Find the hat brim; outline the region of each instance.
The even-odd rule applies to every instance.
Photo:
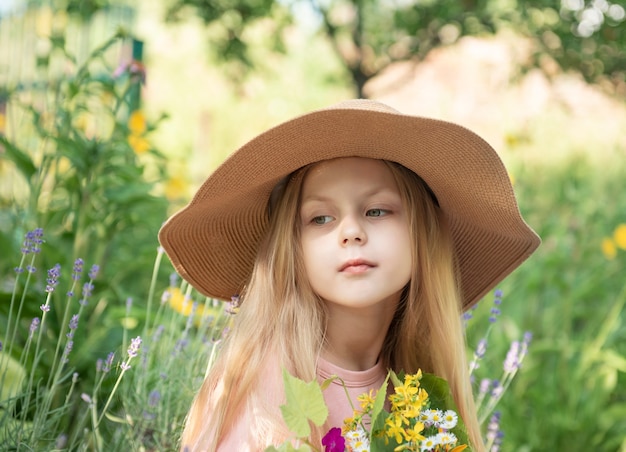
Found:
[[[417,173],[431,188],[449,222],[457,261],[463,307],[470,307],[517,267],[539,246],[540,239],[521,217],[506,169],[497,154],[487,142],[464,127],[448,122],[406,115],[362,101],[361,104],[316,111],[281,124],[254,138],[231,155],[205,182],[188,205],[169,219],[159,232],[159,239],[178,273],[204,295],[227,300],[242,290],[250,277],[258,247],[268,225],[267,203],[272,189],[286,175],[311,163],[341,157],[362,157],[394,161]]]

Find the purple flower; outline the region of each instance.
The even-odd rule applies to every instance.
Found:
[[[32,336],[39,326],[40,324],[40,319],[37,317],[36,317],[32,319],[31,324],[29,329],[30,337],[32,337]]]
[[[342,437],[341,433],[341,429],[337,427],[332,427],[322,439],[322,443],[325,452],[345,452],[345,438]]]
[[[88,277],[92,280],[96,279],[97,276],[99,271],[99,267],[97,264],[93,264],[88,274]]]
[[[513,341],[510,347],[504,362],[503,364],[503,368],[506,373],[512,373],[519,369],[520,363],[519,359],[520,353],[520,341]]]
[[[502,396],[504,389],[504,388],[500,382],[501,381],[495,380],[494,379],[493,384],[491,391],[491,396],[496,399],[498,399]]]
[[[486,353],[487,345],[487,340],[484,338],[479,341],[479,342],[476,349],[474,354],[476,359],[482,359]]]
[[[15,267],[14,270],[16,274],[22,274],[24,271],[25,270],[21,267]]]
[[[102,369],[103,373],[108,373],[110,370],[111,369],[114,357],[114,352],[110,352],[107,356]]]
[[[65,449],[67,446],[68,439],[67,434],[63,433],[62,432],[57,438],[55,442],[55,449]]]
[[[131,343],[127,350],[128,356],[129,358],[133,358],[137,356],[139,350],[142,342],[141,337],[137,336],[137,337],[131,340]]]
[[[494,305],[491,309],[490,313],[489,322],[492,323],[496,322],[498,316],[500,315],[501,311],[499,307],[501,305],[502,301],[502,291],[498,289],[498,290],[495,291],[494,296]]]
[[[36,267],[31,265],[27,265],[26,269],[28,272],[32,274],[36,272]]]
[[[50,306],[47,304],[42,304],[40,307],[41,310],[45,313],[45,312],[49,312],[50,310]]]
[[[487,426],[487,430],[486,435],[487,442],[495,442],[497,439],[499,445],[502,441],[502,436],[503,436],[500,432],[500,417],[501,415],[499,411],[493,413]]]
[[[71,339],[74,335],[74,331],[78,328],[79,315],[73,315],[69,323],[69,330],[70,330],[66,335],[66,336]]]
[[[129,312],[131,308],[133,303],[133,299],[132,297],[128,297],[126,300],[126,308],[127,312]]]
[[[483,397],[486,395],[490,388],[491,384],[491,380],[487,378],[483,378],[485,379],[482,379],[479,387],[479,397]]]
[[[69,360],[69,355],[71,352],[73,348],[73,342],[72,340],[68,340],[62,356],[60,361],[64,364],[68,362]]]
[[[160,392],[158,390],[154,390],[150,392],[148,399],[148,405],[151,407],[155,407],[159,402],[161,398]]]
[[[230,315],[232,315],[237,314],[240,303],[240,299],[239,295],[235,295],[231,297],[231,301],[226,303],[225,306],[225,312]]]
[[[46,293],[52,293],[58,284],[58,280],[60,276],[61,267],[58,262],[55,266],[48,270],[47,274],[47,278]]]
[[[91,296],[94,288],[93,284],[91,282],[87,282],[83,285],[82,292],[83,299],[85,299]]]
[[[178,283],[178,275],[175,273],[171,273],[169,279],[169,283],[170,287],[176,287]]]
[[[101,372],[103,368],[103,360],[99,358],[96,362],[96,369],[97,373]]]
[[[75,260],[75,261],[72,274],[72,279],[75,281],[79,281],[83,270],[84,263],[83,259],[79,258]]]
[[[36,230],[30,231],[25,234],[25,239],[22,246],[21,251],[24,255],[32,253],[38,254],[41,250],[41,245],[43,242],[43,228],[37,228]]]
[[[21,249],[22,254],[26,255],[30,253],[31,251],[32,244],[34,237],[34,231],[29,231],[25,234],[25,238]]]
[[[41,245],[43,242],[43,229],[41,228],[37,228],[33,231],[34,237],[32,240],[31,248],[31,252],[36,254],[40,252],[41,250]]]
[[[80,397],[81,397],[82,400],[89,404],[93,403],[91,398],[88,394],[84,393],[82,393]]]
[[[122,362],[120,365],[122,371],[126,371],[130,369],[132,367],[126,362]]]

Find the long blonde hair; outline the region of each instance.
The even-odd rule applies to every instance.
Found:
[[[280,367],[309,382],[316,377],[316,362],[323,344],[326,319],[326,305],[312,290],[305,275],[301,254],[299,221],[300,195],[303,180],[312,164],[295,172],[274,193],[268,231],[260,247],[248,286],[241,296],[242,305],[216,363],[209,372],[189,412],[182,438],[182,445],[193,450],[216,450],[219,441],[243,410],[252,410],[255,414],[256,425],[251,427],[261,446],[286,440],[288,434],[281,419],[279,407],[262,396],[264,376],[268,375],[268,361],[276,365],[269,371],[272,378],[280,378]],[[381,357],[385,365],[395,370],[432,372],[448,380],[461,416],[466,424],[474,449],[479,452],[484,449],[475,412],[469,379],[464,337],[460,318],[461,312],[451,241],[444,217],[427,185],[413,172],[395,163],[385,162],[394,176],[410,221],[413,256],[412,278],[404,293],[384,342]],[[320,430],[314,432],[312,440],[319,441]]]

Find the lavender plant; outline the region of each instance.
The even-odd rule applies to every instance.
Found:
[[[110,351],[92,362],[95,377],[91,384],[85,384],[85,379],[92,378],[89,372],[78,372],[74,351],[77,333],[89,323],[88,312],[84,311],[95,285],[98,268],[95,264],[85,276],[83,260],[76,260],[70,272],[57,264],[48,270],[45,289],[41,290],[32,282],[32,275],[36,275],[39,253],[33,259],[31,246],[25,246],[21,266],[28,265],[32,271],[17,271],[10,312],[21,313],[27,304],[35,302],[41,314],[25,324],[18,315],[11,315],[11,323],[4,337],[0,358],[0,444],[12,450],[171,450],[176,449],[184,417],[197,386],[201,381],[231,316],[232,310],[193,292],[187,284],[174,278],[164,287],[158,304],[147,300],[144,304],[154,307],[153,322],[125,330],[125,334],[133,336],[128,347]],[[62,316],[65,334],[57,336],[55,344],[46,340],[50,332],[48,317],[55,314],[55,306],[50,304],[51,297],[62,290],[67,300]],[[54,364],[47,376],[41,374],[41,356],[54,353]],[[151,297],[157,293],[159,269],[157,264],[152,271]],[[123,303],[128,321],[135,315],[132,303],[125,299]],[[43,230],[26,234],[27,245],[36,237],[43,244]],[[159,248],[156,261],[161,262],[163,250]],[[24,339],[24,347],[14,347],[14,343]],[[75,297],[81,284],[83,288],[81,297]],[[24,285],[20,285],[20,278],[26,278]],[[19,297],[17,287],[24,287]]]
[[[522,340],[513,340],[502,364],[502,373],[494,375],[494,368],[489,364],[486,372],[478,372],[487,354],[490,336],[501,314],[503,292],[498,288],[494,293],[493,303],[488,312],[488,325],[483,334],[479,338],[475,349],[471,352],[470,367],[470,376],[477,389],[475,393],[476,406],[478,413],[479,422],[483,427],[488,452],[499,452],[503,439],[504,433],[500,428],[500,413],[495,410],[520,368],[528,350],[533,335],[529,332],[525,332]],[[463,317],[464,323],[467,329],[478,305],[475,305],[471,310],[465,313]],[[483,374],[482,378],[477,378],[477,374]]]

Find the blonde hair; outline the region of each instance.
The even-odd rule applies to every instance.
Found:
[[[249,283],[241,297],[242,305],[215,365],[209,372],[189,412],[182,438],[183,449],[215,451],[220,440],[242,411],[254,412],[254,426],[249,427],[261,446],[279,443],[289,436],[281,417],[276,397],[263,397],[263,378],[280,378],[280,369],[284,368],[297,377],[309,381],[316,379],[316,362],[323,344],[326,321],[325,303],[312,291],[305,274],[300,245],[299,211],[302,182],[312,164],[295,172],[273,193],[269,227],[258,253]],[[412,278],[404,292],[380,353],[384,365],[395,370],[432,372],[446,379],[449,383],[461,416],[466,424],[474,450],[479,452],[484,450],[472,398],[461,318],[461,306],[454,269],[452,246],[444,217],[427,185],[414,173],[400,165],[385,161],[397,184],[410,220],[413,260]],[[312,441],[319,442],[322,432],[318,430],[313,433]]]

